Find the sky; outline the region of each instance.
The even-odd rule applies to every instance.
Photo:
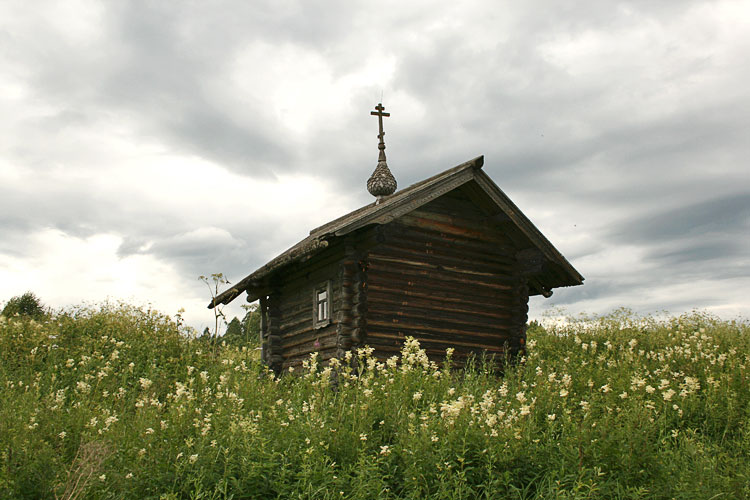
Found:
[[[183,308],[186,323],[200,330],[215,320],[206,306],[212,293],[197,277],[221,272],[234,283],[307,235],[309,230],[372,201],[364,185],[377,164],[377,119],[369,113],[381,99],[391,116],[385,120],[388,163],[401,188],[483,154],[486,172],[586,279],[584,286],[556,289],[551,299],[531,298],[531,318],[560,313],[602,314],[624,306],[640,313],[679,314],[697,309],[728,319],[750,316],[750,1],[509,1],[503,0],[382,2],[277,0],[200,2],[132,1],[0,1],[0,304],[30,289],[53,308],[122,300],[173,315]],[[241,316],[244,298],[238,298],[224,313]]]

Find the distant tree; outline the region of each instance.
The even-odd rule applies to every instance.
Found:
[[[253,347],[259,345],[260,319],[260,312],[256,305],[244,307],[248,310],[241,321],[236,316],[228,323],[225,335],[221,338],[229,344]]]
[[[243,326],[238,318],[234,317],[228,324],[223,339],[228,343],[238,344],[242,342],[244,335]]]
[[[257,304],[247,306],[247,312],[242,321],[244,327],[245,339],[246,344],[255,346],[260,344],[260,311]]]
[[[17,296],[10,299],[3,309],[1,314],[6,317],[17,316],[15,315],[29,317],[33,319],[42,319],[46,314],[46,310],[39,299],[34,293],[29,291],[20,296]]]
[[[544,327],[538,320],[533,320],[527,324],[527,335],[533,335],[542,334],[546,333],[546,329]]]

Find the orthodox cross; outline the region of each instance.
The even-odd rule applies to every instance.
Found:
[[[371,115],[378,116],[379,122],[379,132],[378,137],[380,140],[378,147],[380,151],[380,156],[379,160],[385,160],[385,156],[384,149],[385,151],[384,136],[385,134],[383,128],[383,117],[389,117],[391,113],[384,113],[385,108],[380,102],[375,108],[376,111],[371,111]]]
[[[389,117],[391,113],[384,113],[385,108],[382,103],[378,103],[371,115],[378,116],[379,122],[379,131],[378,138],[380,139],[378,147],[379,153],[377,167],[367,182],[367,189],[372,195],[376,197],[376,204],[379,204],[384,198],[393,194],[397,187],[397,183],[389,169],[386,161],[383,124],[383,117]]]

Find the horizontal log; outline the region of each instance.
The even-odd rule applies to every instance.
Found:
[[[462,262],[455,259],[450,264],[438,256],[427,253],[406,253],[384,248],[375,250],[369,255],[368,264],[368,271],[372,266],[373,261],[395,263],[419,268],[438,269],[462,275],[467,275],[481,279],[493,278],[499,281],[516,284],[518,280],[515,270],[510,267],[504,268],[485,266],[472,262],[470,254],[464,254]]]
[[[334,335],[320,339],[320,345],[315,347],[314,342],[310,342],[292,347],[284,349],[282,355],[284,359],[289,359],[295,357],[307,357],[314,352],[318,352],[330,349],[336,349],[337,340]]]
[[[492,243],[504,249],[510,250],[513,246],[513,242],[503,233],[499,233],[495,231],[471,229],[450,223],[441,222],[431,217],[424,215],[420,217],[409,214],[401,217],[397,220],[400,224],[418,229],[431,231],[438,234],[455,238],[459,238],[467,242],[474,241],[472,242]]]
[[[284,350],[310,342],[314,342],[321,339],[332,335],[335,336],[335,333],[326,333],[325,335],[321,335],[318,330],[310,330],[282,339],[281,345]]]
[[[417,286],[405,287],[395,280],[388,282],[380,279],[370,285],[369,294],[373,296],[373,300],[379,300],[386,296],[390,296],[392,301],[408,302],[413,299],[419,300],[438,301],[456,306],[456,307],[468,310],[489,311],[510,309],[512,303],[510,297],[506,295],[501,295],[492,291],[488,294],[483,291],[467,290],[463,288],[456,288],[442,287],[436,284],[421,283]]]
[[[296,317],[292,317],[290,320],[280,324],[279,330],[283,336],[288,336],[292,332],[296,331],[301,328],[307,328],[305,327],[313,328],[312,307],[311,305],[310,311],[307,314]]]
[[[473,234],[478,234],[481,239],[494,232],[494,228],[485,215],[478,216],[476,213],[469,214],[458,211],[438,210],[433,210],[433,207],[424,206],[419,209],[412,211],[407,215],[420,219],[426,219],[451,226],[472,231]]]
[[[420,346],[426,349],[434,349],[437,345],[441,349],[453,347],[466,347],[474,349],[486,350],[492,352],[503,352],[503,343],[478,342],[473,340],[462,340],[435,338],[419,337]],[[371,343],[374,339],[381,339],[390,341],[403,343],[403,338],[391,333],[376,330],[369,333],[369,338]]]
[[[423,252],[407,252],[398,250],[394,250],[390,249],[378,249],[377,253],[373,254],[373,257],[391,262],[406,262],[413,266],[427,267],[433,269],[443,270],[460,274],[479,278],[484,277],[499,277],[506,278],[512,276],[512,270],[504,270],[481,265],[475,263],[471,260],[471,256],[467,255],[461,260],[457,258],[450,261],[439,256]]]
[[[406,310],[415,310],[424,313],[432,312],[436,314],[443,312],[457,317],[472,318],[485,318],[487,322],[493,319],[506,320],[514,316],[515,307],[510,304],[497,304],[489,307],[471,302],[468,300],[460,303],[440,299],[433,296],[413,297],[403,296],[397,293],[392,293],[371,289],[369,295],[371,304],[378,304],[377,309],[397,311]]]
[[[278,306],[281,312],[286,315],[297,311],[308,306],[312,303],[313,291],[320,283],[331,281],[332,302],[340,301],[341,295],[341,287],[336,279],[324,280],[300,284],[298,288],[286,288],[280,293]]]
[[[300,335],[304,335],[308,333],[313,333],[319,336],[327,335],[331,331],[336,332],[337,324],[332,322],[324,327],[318,328],[314,328],[311,321],[308,325],[301,326],[296,329],[285,332],[280,336],[286,343],[288,339],[291,339]]]
[[[497,211],[497,205],[490,201],[484,204],[478,203],[481,195],[488,196],[483,193],[479,193],[466,189],[472,185],[468,183],[440,197],[421,207],[423,209],[438,213],[442,211],[448,214],[460,214],[467,217],[480,218]]]
[[[423,317],[462,324],[468,327],[501,324],[509,323],[514,318],[518,317],[523,313],[509,305],[497,306],[481,314],[464,310],[457,310],[452,304],[442,304],[433,300],[419,304],[405,300],[393,300],[400,298],[394,295],[392,299],[381,297],[380,292],[376,292],[381,300],[371,299],[368,308],[368,318],[376,313],[393,315],[395,317]]]
[[[453,267],[472,271],[511,276],[517,273],[516,264],[509,259],[473,252],[463,248],[454,248],[449,252],[439,247],[434,246],[430,243],[425,243],[398,241],[389,241],[388,244],[374,249],[375,253],[388,257],[399,257],[432,263],[444,267]]]
[[[454,327],[445,327],[437,326],[441,322],[424,322],[420,323],[406,322],[402,322],[394,323],[392,320],[382,319],[378,316],[373,318],[368,318],[368,328],[367,335],[370,336],[372,331],[387,329],[394,332],[403,332],[403,334],[421,338],[421,337],[441,335],[447,339],[466,337],[489,340],[499,338],[497,339],[510,340],[512,325],[505,327],[493,329],[482,329],[482,332],[475,329],[468,330]]]
[[[395,223],[389,225],[386,232],[386,246],[390,241],[412,242],[416,244],[423,244],[430,243],[437,248],[441,247],[445,249],[445,254],[450,254],[458,249],[464,249],[478,255],[495,256],[508,259],[513,258],[515,247],[493,241],[476,240],[459,237],[424,228],[416,228]]]
[[[368,325],[370,329],[375,325],[385,325],[398,331],[413,332],[430,332],[447,336],[466,335],[492,339],[498,336],[516,330],[517,326],[509,320],[505,323],[499,323],[483,325],[477,324],[468,324],[459,320],[446,318],[436,313],[430,316],[407,312],[398,316],[379,311],[372,311],[368,317]]]
[[[499,279],[472,279],[462,275],[446,271],[431,269],[421,269],[400,265],[390,265],[384,262],[372,263],[372,272],[370,273],[368,286],[390,286],[397,285],[406,289],[421,287],[434,289],[449,288],[455,288],[466,296],[479,295],[491,298],[495,301],[504,301],[510,298],[513,285],[505,280]]]
[[[389,272],[416,278],[426,278],[432,281],[436,280],[476,286],[493,288],[499,290],[512,290],[515,284],[514,280],[501,276],[486,276],[463,273],[459,271],[450,269],[442,269],[430,264],[394,259],[390,259],[379,256],[373,256],[370,261],[370,267],[369,282],[380,272]]]
[[[482,220],[487,218],[489,213],[476,205],[474,201],[452,197],[444,196],[433,201],[419,208],[419,212],[428,212],[434,214],[451,216],[471,220]]]

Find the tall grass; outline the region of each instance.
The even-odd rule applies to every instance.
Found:
[[[338,366],[320,366],[313,356],[302,374],[276,378],[259,363],[254,351],[228,346],[215,350],[180,333],[178,325],[164,315],[123,305],[107,305],[56,314],[42,321],[0,317],[0,498],[541,498],[750,498],[750,389],[747,378],[750,361],[750,325],[724,321],[698,313],[662,320],[621,312],[529,332],[528,357],[498,378],[480,359],[467,371],[451,371],[449,359],[441,366],[430,362],[414,340],[406,343],[400,360],[377,362],[366,348],[353,353]]]

